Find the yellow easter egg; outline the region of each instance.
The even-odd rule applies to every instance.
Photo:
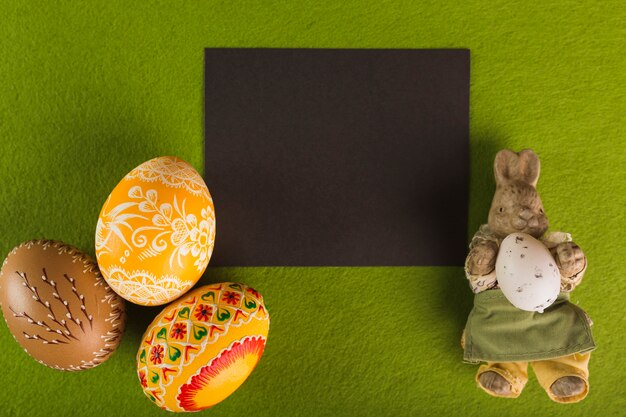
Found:
[[[269,315],[265,307],[262,296],[252,288],[238,283],[219,283],[198,288],[166,307],[148,327],[143,336],[137,355],[137,369],[139,380],[145,394],[158,406],[169,411],[200,411],[219,403],[235,391],[248,377],[260,359],[266,343],[269,329]]]
[[[98,218],[95,241],[96,254],[101,273],[114,291],[127,300],[137,304],[149,306],[165,304],[177,298],[189,290],[198,280],[208,265],[214,247],[215,231],[215,215],[213,202],[207,186],[198,172],[188,163],[178,158],[169,156],[156,158],[143,163],[127,174],[113,190],[104,204]]]

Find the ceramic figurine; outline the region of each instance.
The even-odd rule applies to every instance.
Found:
[[[569,234],[560,232],[547,233],[548,221],[536,188],[540,170],[540,161],[534,151],[526,150],[517,153],[504,149],[496,155],[494,166],[496,189],[486,224],[481,226],[472,239],[464,270],[475,295],[474,304],[463,333],[464,361],[472,363],[482,363],[477,372],[476,381],[481,388],[493,396],[515,398],[519,396],[528,379],[527,367],[531,364],[538,381],[552,400],[561,403],[572,403],[585,399],[589,390],[588,361],[595,346],[591,331],[592,322],[584,311],[569,301],[570,292],[580,284],[587,267],[587,260],[580,247],[573,242]],[[558,286],[552,285],[553,276],[558,280]]]

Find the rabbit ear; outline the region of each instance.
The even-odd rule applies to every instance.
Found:
[[[518,153],[518,179],[530,184],[535,188],[539,178],[540,170],[540,162],[538,157],[531,149],[526,149]]]
[[[509,150],[505,149],[498,152],[496,155],[494,163],[494,168],[495,180],[498,185],[506,183],[513,180],[515,169],[517,154]]]
[[[516,180],[525,182],[535,187],[539,178],[540,164],[538,157],[533,151],[527,149],[518,153],[508,150],[502,150],[495,156],[494,169],[495,178],[497,184],[502,184]]]

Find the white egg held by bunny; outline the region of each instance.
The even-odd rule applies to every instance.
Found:
[[[539,312],[541,313],[555,301],[559,293],[560,287],[560,275],[556,262],[545,245],[528,234],[524,233],[512,233],[502,241],[496,263],[496,277],[503,294],[514,306],[522,310]]]

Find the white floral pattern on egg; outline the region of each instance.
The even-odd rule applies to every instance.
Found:
[[[191,165],[175,157],[159,157],[143,163],[125,176],[109,195],[99,215],[96,231],[96,253],[102,274],[113,289],[128,301],[143,305],[160,305],[177,298],[191,288],[198,280],[208,265],[213,250],[215,235],[215,214],[212,198],[201,176]]]

